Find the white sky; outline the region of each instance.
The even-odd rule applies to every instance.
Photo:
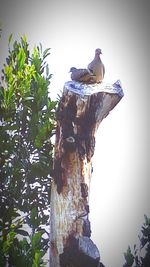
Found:
[[[3,34],[0,44],[0,57],[3,63],[7,49],[8,36],[13,33],[15,39],[25,33],[28,41],[31,45],[42,43],[44,48],[51,47],[51,54],[49,61],[50,71],[54,74],[51,85],[51,97],[55,98],[63,86],[64,82],[70,79],[68,72],[71,66],[85,67],[93,57],[95,48],[100,47],[103,52],[102,59],[106,68],[106,80],[114,82],[119,78],[122,82],[125,96],[109,115],[101,124],[96,136],[96,147],[93,161],[94,171],[92,179],[90,197],[90,217],[92,229],[92,238],[100,250],[102,262],[108,267],[121,267],[124,261],[123,254],[126,250],[128,245],[137,242],[145,214],[150,215],[150,198],[149,159],[149,102],[150,96],[148,82],[150,66],[150,55],[149,50],[150,44],[149,23],[149,1],[144,0],[108,1],[100,0],[84,1],[55,1],[45,0],[41,1],[35,0],[26,1],[20,0],[0,0],[0,21],[2,22]]]

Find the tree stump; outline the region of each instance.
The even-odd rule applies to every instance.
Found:
[[[91,267],[104,266],[100,262],[100,254],[98,249],[91,239],[91,231],[90,222],[88,217],[89,213],[89,196],[90,184],[92,173],[92,157],[94,153],[95,145],[95,135],[100,123],[118,103],[124,95],[119,81],[113,84],[102,84],[87,85],[76,82],[70,81],[65,83],[62,96],[60,100],[56,114],[57,122],[54,163],[52,188],[51,189],[51,231],[50,235],[51,243],[51,258],[50,256],[51,267]]]

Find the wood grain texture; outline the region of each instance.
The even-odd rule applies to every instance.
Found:
[[[92,242],[90,238],[91,234],[90,223],[88,218],[89,210],[89,197],[90,185],[92,174],[92,157],[94,153],[95,145],[95,134],[101,122],[117,104],[120,101],[121,97],[116,94],[112,94],[101,92],[84,97],[64,89],[63,96],[62,94],[56,114],[57,118],[57,124],[55,148],[55,153],[52,188],[51,195],[51,261],[51,267],[67,267],[68,265],[74,267],[79,266],[84,267],[84,260],[86,263],[86,267],[88,266],[88,261],[93,262],[91,266],[99,266],[95,264],[100,261],[100,256],[96,259],[90,255],[86,255],[88,260],[86,262],[84,253],[78,252],[78,266],[76,263],[75,259],[68,255],[72,255],[70,249],[72,242],[72,238],[78,241],[82,238],[86,237],[83,243],[87,240],[87,247]],[[93,255],[95,255],[95,245],[93,245]],[[90,251],[92,251],[92,247],[90,247]]]

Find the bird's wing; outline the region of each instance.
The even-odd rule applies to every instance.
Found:
[[[105,67],[103,63],[103,78],[105,74]]]
[[[78,69],[78,74],[79,78],[80,78],[86,75],[89,75],[89,73],[88,69]]]
[[[71,79],[77,81],[85,83],[95,83],[96,81],[96,76],[91,74],[88,69],[75,69],[72,71],[71,78]]]
[[[87,69],[75,69],[72,71],[71,78],[74,80],[79,80],[86,75],[90,74],[89,73]]]
[[[93,65],[95,65],[94,59],[93,61],[88,64],[88,67],[87,67],[90,72],[93,73]]]

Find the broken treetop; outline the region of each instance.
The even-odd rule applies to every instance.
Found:
[[[100,92],[104,92],[112,94],[117,94],[121,97],[125,96],[124,95],[122,87],[120,80],[117,80],[114,84],[108,83],[103,82],[98,84],[99,83],[91,84],[84,84],[79,82],[73,81],[67,81],[64,85],[64,91],[67,90],[71,91],[72,92],[76,93],[82,96],[88,95],[92,95],[92,94]]]

